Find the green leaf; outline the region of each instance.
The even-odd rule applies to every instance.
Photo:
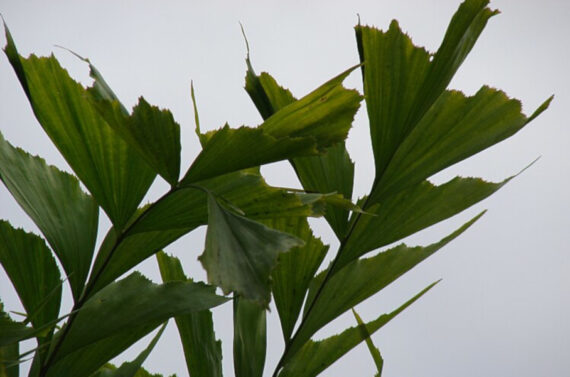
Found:
[[[365,340],[361,331],[360,326],[352,327],[337,335],[318,341],[309,341],[291,358],[284,363],[284,367],[279,374],[279,377],[311,377],[316,376],[364,340]],[[366,327],[370,335],[371,335],[386,324],[431,289],[437,282],[430,285],[397,309],[388,314],[383,314],[375,320],[367,323]]]
[[[288,234],[271,229],[259,223],[225,209],[216,200],[213,195],[208,194],[208,225],[205,251],[199,258],[207,272],[209,282],[220,286],[225,294],[235,292],[244,298],[259,302],[264,306],[268,305],[270,298],[270,273],[277,263],[277,255],[303,243],[300,240]]]
[[[352,309],[353,314],[358,324],[361,331],[361,335],[363,339],[365,339],[366,344],[376,366],[378,373],[374,376],[381,377],[383,366],[383,359],[378,348],[374,344],[371,338],[370,332],[366,326],[362,319],[354,309]]]
[[[336,143],[344,141],[350,128],[352,120],[359,107],[361,97],[356,91],[343,88],[342,82],[355,66],[327,82],[300,100],[283,107],[257,128],[247,128],[231,129],[227,126],[209,136],[203,150],[194,162],[180,183],[186,185],[227,173],[272,162],[304,155],[315,154]]]
[[[88,285],[93,287],[91,295],[132,268],[183,235],[201,225],[208,223],[207,195],[202,191],[192,187],[172,191],[146,209],[128,230],[126,234],[120,235],[113,228],[109,231],[97,255],[90,280]],[[241,209],[249,219],[268,219],[280,217],[319,216],[323,214],[326,203],[335,198],[318,194],[305,194],[268,186],[257,169],[248,169],[201,182],[200,185]]]
[[[276,138],[259,128],[240,127],[234,130],[227,125],[221,129],[211,134],[202,151],[194,161],[185,176],[181,181],[182,187],[202,180],[222,175],[226,173],[270,163],[297,156],[317,153],[316,144],[312,137],[286,137]]]
[[[215,288],[201,283],[183,282],[177,281],[160,285],[154,284],[136,271],[126,278],[109,285],[91,297],[77,314],[66,335],[62,342],[54,361],[61,359],[65,355],[75,352],[95,342],[117,334],[148,325],[156,326],[171,317],[202,310],[219,305],[228,300],[215,294]]]
[[[98,207],[94,200],[82,191],[76,178],[51,166],[47,165],[43,159],[32,156],[20,149],[12,146],[0,134],[0,178],[23,209],[32,219],[45,236],[50,245],[60,261],[68,277],[74,299],[77,301],[83,289],[91,263],[96,239],[98,222]]]
[[[521,113],[521,105],[519,101],[509,99],[503,92],[484,86],[473,97],[465,97],[461,92],[447,91],[442,94],[398,148],[385,172],[372,192],[370,198],[372,203],[388,194],[397,192],[404,188],[419,182],[443,169],[499,142],[513,135],[528,123],[529,119]],[[531,118],[535,117],[548,106],[552,98],[551,96]]]
[[[310,288],[305,309],[303,326],[299,330],[295,339],[295,344],[300,345],[328,323],[350,309],[381,290],[461,234],[483,215],[481,213],[454,232],[440,241],[425,247],[408,247],[404,243],[368,259],[360,259],[352,262],[330,277],[324,287],[320,288],[328,271],[321,272],[313,281]],[[306,312],[310,303],[311,309],[310,315]],[[318,299],[314,298],[319,291]]]
[[[285,253],[281,253],[278,258],[278,264],[271,274],[272,280],[272,289],[285,341],[290,339],[301,310],[309,285],[328,250],[328,246],[323,244],[319,238],[314,237],[305,217],[291,217],[264,221],[265,224],[274,229],[291,234],[304,241],[304,245],[296,247]]]
[[[46,377],[86,377],[95,372],[110,360],[117,356],[143,337],[158,327],[162,322],[157,321],[153,323],[140,326],[123,331],[119,331],[114,335],[97,341],[79,349],[65,356],[50,366],[46,373]]]
[[[384,199],[381,203],[370,206],[366,210],[368,214],[357,214],[358,220],[354,225],[351,237],[347,239],[335,269],[338,270],[351,261],[368,252],[397,241],[407,236],[419,231],[459,213],[491,195],[512,179],[512,177],[498,183],[487,182],[481,179],[457,177],[444,184],[436,186],[428,181],[423,182]]]
[[[480,151],[514,134],[548,106],[549,98],[529,119],[520,112],[520,102],[509,99],[500,91],[484,87],[474,96],[466,97],[460,92],[444,91],[451,79],[471,49],[487,22],[497,12],[486,8],[487,0],[468,0],[461,5],[451,21],[441,46],[433,57],[426,51],[413,45],[409,37],[401,31],[395,20],[386,33],[370,27],[356,26],[356,32],[361,61],[366,63],[363,69],[364,88],[376,167],[376,176],[368,204],[377,203],[387,196],[422,181],[435,173]]]
[[[203,310],[197,312],[175,317],[177,327],[183,347],[186,362],[189,375],[193,377],[222,377],[222,358],[221,341],[217,340],[215,336],[211,310]],[[184,274],[180,261],[176,258],[168,255],[163,252],[159,252],[156,256],[159,265],[162,278],[164,282],[175,281],[186,281],[188,280]]]
[[[126,362],[122,364],[119,368],[113,369],[108,368],[99,372],[91,377],[135,377],[145,375],[138,372],[141,370],[142,365],[154,348],[163,333],[165,329],[167,324],[165,323],[153,338],[147,347],[131,362]]]
[[[381,176],[399,145],[445,89],[456,71],[472,48],[489,18],[497,13],[486,8],[487,0],[468,0],[461,5],[451,22],[441,46],[433,59],[427,51],[413,45],[410,38],[401,31],[396,21],[392,22],[388,31],[384,33],[374,28],[357,26],[356,33],[361,62],[365,62],[363,69],[364,89],[370,123],[371,134],[376,166],[376,178]]]
[[[265,362],[267,345],[266,332],[266,315],[265,308],[257,302],[248,300],[242,297],[236,296],[233,303],[234,336],[233,343],[234,368],[236,377],[262,377]]]
[[[117,100],[101,100],[92,97],[92,103],[99,111],[101,115],[107,122],[131,147],[139,152],[141,156],[151,168],[173,186],[177,184],[180,171],[180,155],[181,151],[180,136],[180,127],[175,121],[169,110],[162,110],[149,104],[141,96],[138,103],[133,109],[132,114],[125,114],[123,107]]]
[[[316,156],[297,157],[290,161],[304,189],[309,192],[329,193],[334,192],[339,193],[349,200],[352,196],[354,173],[354,165],[349,156],[343,141],[327,149],[323,154]],[[248,67],[246,78],[246,90],[263,117],[265,119],[280,109],[296,101],[290,91],[278,85],[274,78],[265,72],[259,76],[255,75],[248,55],[247,61]],[[348,228],[348,210],[334,205],[326,205],[325,218],[329,223],[339,239],[343,238]]]
[[[19,343],[13,343],[6,346],[0,347],[0,377],[19,377]]]
[[[8,222],[0,220],[0,262],[14,286],[27,313],[27,319],[33,324],[34,328],[39,329],[58,318],[61,299],[61,285],[59,271],[52,255],[42,239],[34,234],[28,233],[21,229],[15,229]],[[41,337],[51,337],[51,331]]]
[[[70,78],[67,72],[59,64],[54,56],[47,58],[39,58],[33,55],[26,59],[19,56],[8,29],[6,28],[7,45],[5,51],[31,104],[38,121],[74,171],[91,193],[99,205],[105,210],[115,227],[121,229],[135,211],[154,179],[155,175],[140,158],[138,153],[127,145],[109,126],[94,108],[87,98],[88,94],[85,88]]]

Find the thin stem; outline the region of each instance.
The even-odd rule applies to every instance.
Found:
[[[347,242],[354,230],[356,225],[361,217],[362,213],[357,213],[356,217],[349,230],[341,242],[339,249],[329,268],[327,270],[326,274],[306,312],[302,319],[300,324],[295,333],[286,344],[284,352],[275,369],[272,377],[277,377],[280,370],[286,357],[290,351],[292,343],[293,345],[301,330],[305,325],[321,294],[330,278],[332,277],[340,256]],[[369,198],[368,196],[363,206],[364,209],[368,203]]]
[[[166,193],[142,212],[131,224],[121,231],[114,243],[112,248],[107,257],[103,262],[101,267],[91,280],[90,284],[86,286],[79,300],[74,305],[69,320],[62,330],[57,342],[40,369],[39,377],[45,377],[56,355],[60,349],[76,317],[78,312],[89,298],[92,291],[105,270],[122,241],[127,237],[129,233],[149,212],[153,208],[170,195],[179,190],[185,188],[199,188],[199,186],[192,185],[189,187],[183,187],[177,186],[173,187]]]

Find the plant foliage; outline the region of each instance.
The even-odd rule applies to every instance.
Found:
[[[326,339],[312,339],[317,331],[387,286],[462,233],[480,218],[480,214],[440,241],[428,246],[408,246],[403,243],[369,254],[454,215],[491,195],[510,180],[494,183],[475,178],[457,177],[439,186],[427,181],[432,175],[513,135],[548,107],[551,97],[530,116],[523,115],[520,103],[498,90],[484,86],[472,97],[446,87],[474,45],[489,19],[498,12],[488,9],[486,0],[465,0],[454,15],[438,50],[434,54],[414,45],[394,20],[386,31],[358,24],[355,29],[360,62],[299,99],[267,73],[256,74],[248,55],[245,88],[264,121],[256,127],[222,128],[202,134],[196,113],[196,131],[203,149],[182,175],[180,129],[172,114],[149,104],[142,96],[130,112],[118,99],[100,73],[86,58],[94,84],[87,89],[71,78],[54,57],[21,56],[7,27],[5,52],[39,123],[75,173],[71,175],[16,147],[0,136],[0,180],[42,233],[38,235],[14,228],[8,221],[0,220],[0,262],[26,310],[24,321],[17,322],[0,305],[0,377],[19,377],[19,364],[32,355],[29,377],[133,377],[152,376],[141,366],[158,341],[169,319],[174,317],[191,377],[222,377],[222,345],[215,335],[211,309],[232,300],[234,331],[234,369],[237,377],[261,377],[265,369],[267,308],[273,299],[281,324],[285,348],[272,376],[315,377],[362,341],[366,341],[380,377],[384,361],[369,337],[437,284],[432,283],[392,312],[366,322],[353,310],[358,325]],[[354,165],[344,144],[362,99],[366,101],[376,174],[369,194],[353,203]],[[161,251],[172,242],[202,225],[208,226],[201,260],[208,282],[196,282],[186,276],[179,260]],[[262,177],[258,166],[288,159],[302,185],[303,191],[269,186]],[[306,217],[324,216],[340,243],[328,267],[320,267],[330,248],[313,235]],[[146,349],[133,361],[117,367],[108,362],[146,335],[159,328]],[[155,254],[163,283],[154,283],[132,268]],[[141,201],[158,175],[171,187],[158,199],[141,207]],[[364,93],[342,87],[342,81],[357,68],[362,74]],[[112,224],[96,251],[100,208]],[[62,287],[69,283],[74,307],[69,313],[61,313]],[[20,352],[19,343],[33,337],[38,347],[30,352]]]

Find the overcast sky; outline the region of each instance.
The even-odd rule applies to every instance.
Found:
[[[550,109],[514,137],[432,178],[440,183],[456,175],[480,176],[496,182],[512,175],[541,155],[541,159],[491,198],[452,219],[407,240],[410,244],[424,244],[438,240],[485,208],[490,211],[466,233],[383,292],[356,308],[366,321],[401,304],[431,282],[444,278],[436,288],[372,337],[385,359],[385,377],[454,376],[564,376],[570,369],[570,294],[570,255],[567,248],[570,218],[570,157],[567,113],[570,102],[569,45],[570,7],[566,1],[496,0],[490,4],[502,12],[492,19],[450,86],[472,95],[483,83],[499,88],[522,101],[525,112],[530,113],[551,94],[556,94]],[[260,124],[260,117],[243,89],[245,46],[238,24],[243,23],[250,43],[252,61],[257,72],[267,71],[299,97],[359,61],[353,31],[359,15],[362,23],[384,28],[395,17],[416,43],[434,51],[439,44],[449,21],[460,0],[292,1],[56,1],[1,0],[0,9],[22,54],[47,55],[53,51],[73,77],[89,85],[86,66],[54,44],[65,46],[92,60],[124,103],[130,107],[141,94],[152,104],[170,108],[182,128],[183,166],[188,166],[200,148],[193,132],[193,114],[188,90],[193,79],[203,129],[218,128],[226,122],[233,126]],[[67,166],[38,125],[8,61],[2,53],[0,60],[0,130],[9,141],[67,170]],[[357,166],[355,196],[369,191],[373,166],[365,113],[359,112],[347,146]],[[151,372],[186,374],[184,359],[173,323],[145,365]],[[363,345],[326,371],[322,376],[373,376],[375,366]],[[203,249],[202,230],[175,243],[170,251],[183,259],[187,271],[197,278],[204,278],[196,259]],[[225,320],[232,310],[229,304],[215,310],[216,330],[224,342],[224,369],[231,377],[231,325]],[[0,217],[29,230],[36,230],[3,187],[0,191]],[[274,310],[270,320],[267,375],[272,371],[283,347]],[[264,168],[270,183],[296,187],[294,175],[285,163]],[[4,272],[0,276],[0,296],[10,310],[20,309]],[[317,335],[331,335],[355,323],[346,315]],[[319,221],[315,223],[318,233],[336,248],[332,234]],[[361,88],[359,73],[354,73],[345,82],[348,87]],[[157,277],[153,259],[141,267],[145,273]],[[159,182],[148,199],[156,198],[166,187]]]

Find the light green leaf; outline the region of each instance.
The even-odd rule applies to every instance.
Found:
[[[180,171],[180,155],[181,151],[180,136],[180,126],[175,121],[169,110],[162,110],[149,104],[141,96],[138,103],[133,109],[132,114],[125,114],[123,106],[116,100],[101,100],[91,96],[92,103],[106,121],[132,148],[137,150],[151,168],[173,186],[177,184]]]
[[[324,245],[320,240],[314,236],[305,217],[291,217],[262,221],[267,225],[274,229],[291,234],[304,241],[304,246],[296,247],[285,253],[281,253],[278,258],[278,263],[272,274],[272,289],[285,341],[290,339],[301,310],[309,285],[328,250],[328,246]]]
[[[91,377],[135,377],[145,375],[138,372],[141,370],[142,365],[154,348],[164,331],[166,327],[166,322],[153,338],[147,347],[131,362],[126,362],[122,364],[119,368],[114,369],[108,368],[99,372]],[[145,371],[147,374],[149,373]]]
[[[52,255],[42,239],[34,234],[28,233],[21,229],[15,229],[8,222],[0,220],[0,262],[14,286],[27,313],[27,318],[33,325],[35,329],[39,329],[58,318],[61,299],[61,285],[59,271]],[[51,338],[51,331],[47,331],[42,337]]]
[[[129,220],[152,183],[155,175],[140,158],[138,153],[127,145],[109,126],[89,102],[86,89],[70,78],[67,72],[60,66],[55,57],[41,58],[32,55],[28,58],[20,57],[6,27],[7,44],[5,51],[31,104],[38,121],[72,168],[110,218],[115,227],[119,229]]]
[[[265,308],[257,302],[248,300],[242,297],[236,296],[233,302],[234,335],[233,344],[234,368],[236,377],[262,377],[264,368],[266,353],[267,342],[266,335],[266,315]]]
[[[374,344],[371,338],[370,332],[360,316],[353,308],[352,310],[353,314],[358,324],[361,331],[361,335],[363,339],[365,339],[366,344],[376,366],[378,373],[374,376],[381,377],[383,366],[383,359],[378,348]]]
[[[217,202],[213,195],[208,194],[208,226],[205,251],[199,258],[208,274],[208,281],[221,287],[224,293],[235,292],[244,298],[259,302],[264,306],[268,305],[270,298],[270,274],[276,263],[278,254],[287,251],[293,247],[302,245],[302,241],[288,234],[271,229],[259,223],[225,209]]]
[[[98,221],[98,207],[94,200],[82,191],[76,178],[51,166],[47,165],[43,159],[32,156],[20,149],[12,146],[0,134],[0,178],[23,209],[32,219],[44,235],[60,261],[68,277],[74,299],[77,301],[83,289],[91,263],[96,240]]]
[[[202,310],[219,305],[228,300],[215,294],[215,288],[201,283],[183,282],[177,281],[160,285],[154,284],[136,271],[126,278],[109,285],[91,297],[77,314],[71,326],[68,330],[55,357],[54,361],[60,360],[64,356],[77,351],[84,347],[118,333],[136,329],[148,325],[156,326],[171,317]]]
[[[279,374],[279,377],[312,377],[316,376],[364,340],[360,327],[352,327],[337,335],[318,341],[309,341],[291,358],[285,361],[284,367]],[[370,335],[371,335],[386,324],[431,289],[437,282],[430,285],[397,309],[388,314],[383,314],[375,320],[367,323],[366,327]]]
[[[175,317],[177,327],[183,347],[185,357],[189,376],[194,377],[222,377],[222,358],[221,341],[217,340],[215,336],[211,310],[204,310],[182,316]],[[156,253],[161,275],[164,282],[175,281],[187,281],[180,262],[177,258],[169,256],[163,252]]]
[[[423,182],[386,198],[380,203],[368,207],[365,214],[355,214],[358,219],[354,226],[351,237],[347,239],[335,269],[337,270],[351,261],[368,252],[397,241],[405,237],[457,214],[491,195],[512,179],[512,177],[498,183],[487,182],[481,179],[457,177],[444,184],[436,186],[428,181]]]
[[[303,187],[308,192],[315,192],[326,193],[337,192],[350,201],[352,195],[354,172],[354,164],[350,158],[343,141],[327,149],[322,155],[314,156],[298,157],[290,160]],[[248,56],[247,60],[248,68],[246,76],[246,90],[261,114],[265,119],[280,109],[296,101],[290,91],[278,85],[274,78],[265,72],[259,76],[255,75]],[[338,238],[342,239],[347,230],[348,224],[348,209],[329,204],[326,208],[325,216]]]
[[[327,270],[316,276],[311,285],[307,299],[307,303],[304,315],[303,326],[299,328],[295,341],[297,345],[301,344],[327,324],[345,312],[381,290],[418,264],[450,242],[462,233],[481,217],[483,212],[440,241],[425,247],[408,247],[404,243],[368,259],[360,259],[352,262],[330,277],[324,287],[320,288],[327,273]],[[310,316],[306,314],[309,304],[311,308]],[[318,299],[315,297],[319,291]]]

